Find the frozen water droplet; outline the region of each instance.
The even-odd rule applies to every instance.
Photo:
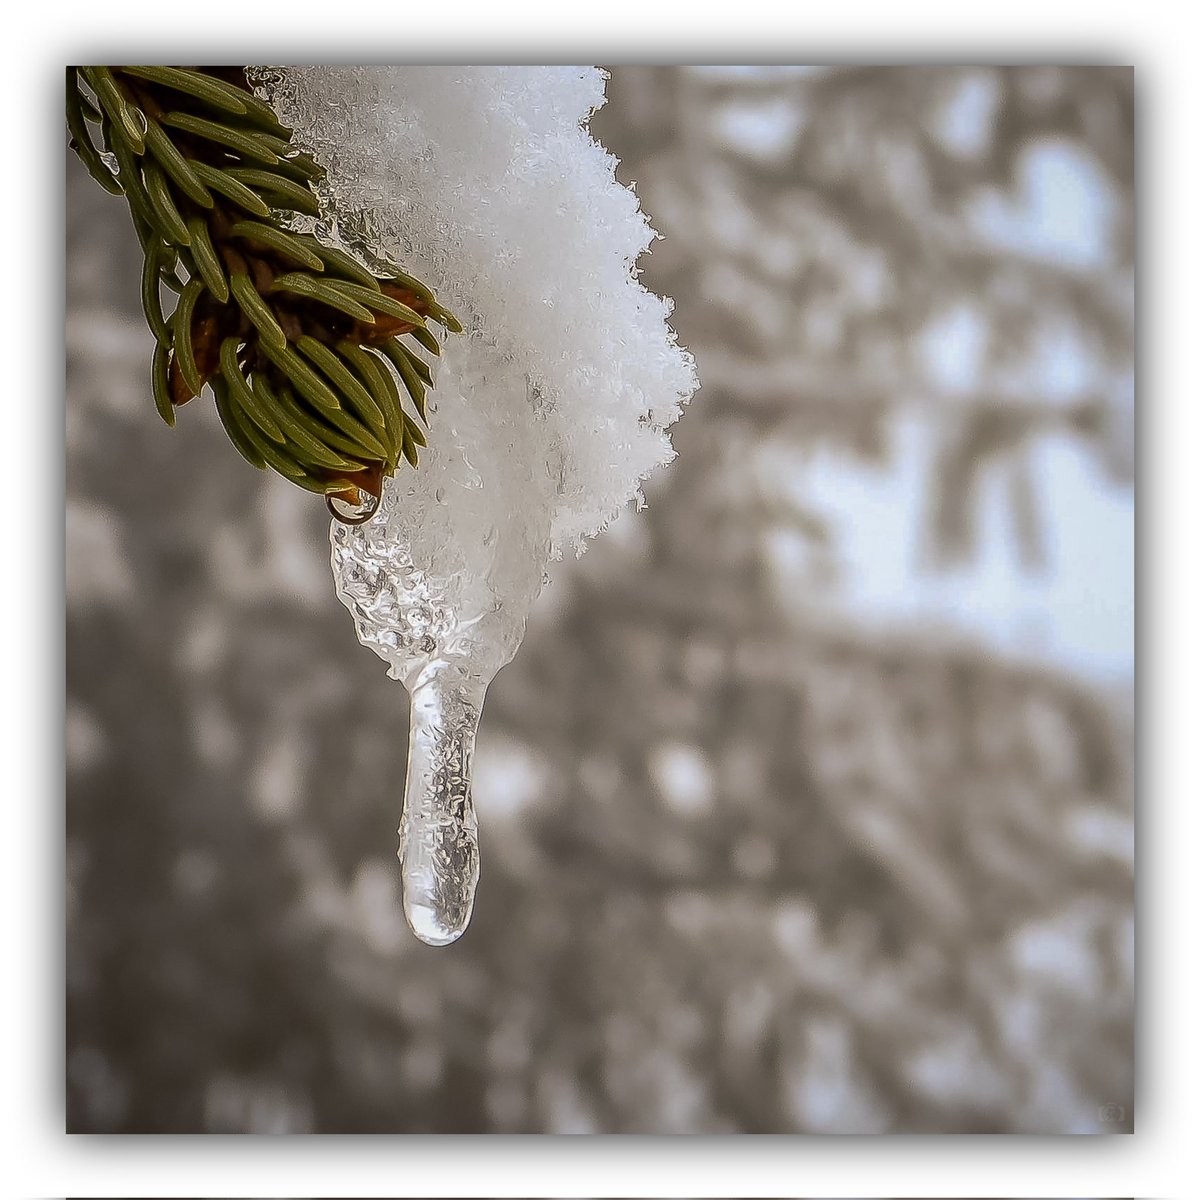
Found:
[[[470,920],[479,873],[478,829],[471,791],[471,762],[486,686],[453,672],[439,671],[420,683],[412,690],[408,766],[398,852],[401,862],[405,915],[415,935],[428,944],[442,947],[460,938]]]
[[[354,488],[352,492],[331,494],[326,496],[327,507],[334,518],[344,524],[353,525],[363,524],[373,517],[379,506],[380,497],[362,488]],[[346,498],[352,495],[355,497],[354,501]]]

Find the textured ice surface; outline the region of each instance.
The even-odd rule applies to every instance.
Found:
[[[435,376],[428,447],[416,472],[402,467],[387,484],[377,516],[361,527],[332,526],[333,564],[339,596],[353,615],[360,639],[382,657],[413,694],[409,774],[401,836],[408,918],[419,936],[438,943],[453,940],[466,925],[477,866],[468,763],[485,687],[516,652],[550,558],[568,547],[578,550],[640,492],[640,481],[673,456],[666,430],[697,385],[692,362],[666,323],[671,303],[650,294],[636,279],[635,261],[655,237],[632,192],[615,181],[616,161],[586,132],[586,119],[604,102],[604,73],[592,67],[420,67],[291,67],[260,69],[255,76],[300,143],[328,167],[319,234],[362,255],[387,257],[428,282],[467,330],[447,340]]]

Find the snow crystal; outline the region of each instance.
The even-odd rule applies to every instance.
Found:
[[[633,192],[615,182],[616,160],[588,134],[585,121],[604,101],[605,73],[593,67],[407,67],[289,67],[263,73],[269,96],[300,142],[330,169],[323,200],[338,214],[341,237],[377,251],[428,282],[469,331],[451,340],[445,354],[476,389],[462,398],[489,413],[492,437],[474,447],[481,472],[515,440],[525,460],[543,466],[525,481],[526,503],[547,509],[555,553],[601,530],[639,490],[639,482],[673,456],[666,430],[697,385],[693,365],[666,323],[672,304],[649,293],[636,279],[635,261],[656,237]],[[438,380],[441,413],[452,404],[446,380]]]
[[[387,258],[426,281],[466,328],[445,341],[432,396],[429,444],[416,471],[403,465],[387,484],[377,517],[357,529],[334,525],[334,567],[341,597],[355,617],[359,635],[410,687],[431,665],[450,660],[486,681],[516,652],[548,560],[601,530],[631,500],[641,500],[640,481],[674,456],[666,430],[697,385],[693,364],[667,323],[671,303],[650,294],[636,279],[636,260],[656,237],[631,190],[616,183],[615,160],[587,133],[586,120],[604,101],[605,73],[592,67],[419,67],[287,67],[256,70],[255,76],[299,142],[327,168],[318,234],[366,257]]]

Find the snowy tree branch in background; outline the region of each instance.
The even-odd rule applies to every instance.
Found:
[[[1133,76],[1130,69],[1050,66],[988,67],[948,65],[933,67],[638,68],[621,74],[612,113],[622,116],[622,177],[633,179],[670,236],[651,264],[654,285],[680,298],[681,324],[690,342],[703,346],[709,417],[766,435],[791,452],[827,449],[881,469],[898,461],[897,424],[920,421],[940,444],[924,470],[923,558],[940,573],[978,561],[988,477],[1003,476],[1007,513],[1023,562],[1048,566],[1037,528],[1052,519],[1027,460],[1053,439],[1074,443],[1116,487],[1127,485],[1133,473]],[[753,473],[734,453],[717,465],[692,463],[700,473]]]

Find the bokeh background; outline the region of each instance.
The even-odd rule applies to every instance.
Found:
[[[608,104],[592,122],[664,236],[644,262],[646,284],[677,299],[675,324],[704,385],[673,434],[680,457],[582,559],[557,563],[518,657],[492,684],[475,766],[484,868],[471,930],[450,950],[419,945],[402,922],[394,848],[405,755],[407,695],[357,641],[329,578],[327,521],[319,501],[238,460],[208,404],[190,405],[173,432],[154,415],[138,289],[140,254],[125,210],[66,155],[67,1119],[70,1130],[145,1132],[1112,1132],[1133,1128],[1134,217],[1133,76],[1129,68],[1040,67],[613,68]]]

